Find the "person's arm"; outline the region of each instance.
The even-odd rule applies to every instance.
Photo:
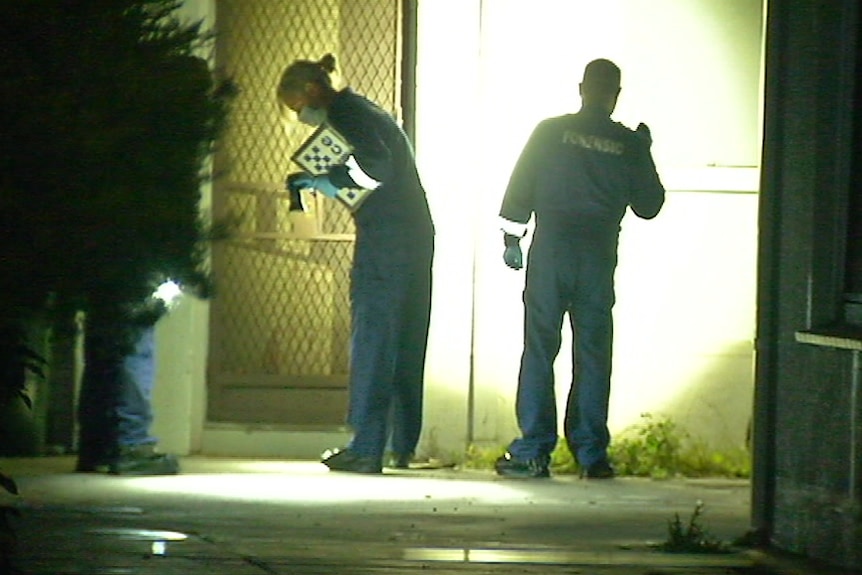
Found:
[[[536,128],[522,151],[510,177],[499,214],[501,219],[501,229],[504,234],[504,261],[510,268],[519,269],[523,266],[523,257],[519,243],[526,233],[527,225],[534,211],[534,201],[536,173],[536,160],[540,152],[539,135],[539,128]]]
[[[660,180],[650,149],[652,142],[650,131],[645,124],[641,123],[635,133],[636,144],[631,175],[631,189],[629,201],[631,208],[636,215],[645,219],[652,219],[658,214],[663,205],[665,197],[665,189]]]
[[[499,214],[503,221],[504,231],[510,235],[521,237],[526,233],[526,226],[532,215],[534,208],[534,200],[537,164],[537,159],[540,153],[540,131],[538,126],[531,135],[520,155],[511,174]]]
[[[385,141],[384,134],[391,129],[398,129],[395,125],[390,126],[386,123],[395,122],[382,111],[357,107],[348,114],[343,114],[334,125],[354,148],[352,156],[345,165],[331,169],[329,175],[333,184],[340,188],[359,188],[374,189],[392,178],[394,170],[392,153]]]

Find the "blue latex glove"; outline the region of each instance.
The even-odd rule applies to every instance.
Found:
[[[505,250],[503,256],[504,261],[507,266],[513,269],[518,270],[523,267],[523,255],[519,243],[521,237],[507,233],[504,233],[504,238]]]
[[[308,188],[313,188],[329,198],[335,198],[339,189],[332,184],[328,176],[324,174],[314,176],[305,172],[291,174],[288,178],[287,186],[292,191]]]
[[[336,198],[339,189],[331,182],[328,175],[318,175],[313,178],[312,187],[326,196],[330,198]]]
[[[506,246],[503,256],[504,261],[507,266],[515,270],[520,270],[523,266],[523,258],[522,251],[519,245],[514,245]]]

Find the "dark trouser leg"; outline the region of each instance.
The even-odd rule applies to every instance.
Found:
[[[409,242],[395,240],[357,243],[351,280],[352,320],[349,423],[355,433],[349,448],[360,456],[382,460],[391,416],[396,429],[397,448],[413,449],[421,428],[424,361],[430,298],[430,263],[433,251],[430,238],[422,247],[420,238],[414,238]]]
[[[363,285],[356,288],[353,299],[351,357],[348,423],[353,431],[354,435],[349,447],[360,456],[381,459],[386,436],[387,420],[392,389],[392,375],[394,371],[394,337],[391,313],[380,295],[374,293]]]
[[[407,278],[394,259],[397,253],[389,254],[386,245],[372,245],[357,241],[351,278],[351,300],[352,322],[348,422],[354,433],[349,448],[358,455],[381,462],[384,451],[394,387],[401,305]]]
[[[607,424],[612,358],[613,329],[612,310],[614,299],[613,275],[616,264],[615,251],[599,250],[583,253],[575,296],[570,312],[574,339],[573,382],[569,396],[566,413],[565,429],[569,446],[581,466],[587,467],[606,458],[606,452],[610,438]]]
[[[142,329],[130,348],[123,342],[131,330],[119,325],[103,325],[96,316],[88,320],[85,335],[85,365],[78,405],[79,436],[79,466],[84,468],[105,464],[115,459],[122,447],[156,442],[148,433],[152,421],[151,395],[154,378],[154,327]]]
[[[424,373],[430,315],[432,278],[431,274],[432,254],[428,253],[424,258],[417,261],[415,268],[409,279],[410,283],[404,306],[394,378],[394,394],[392,406],[391,433],[391,448],[397,455],[406,456],[414,454],[421,432],[423,416]]]
[[[97,329],[89,328],[85,334],[85,365],[78,402],[77,413],[79,427],[78,456],[78,468],[84,470],[91,469],[101,465],[107,465],[117,454],[117,423],[115,409],[119,387],[121,355],[114,341],[105,341],[110,335],[102,333]]]
[[[561,344],[562,317],[565,310],[553,253],[534,244],[530,252],[524,296],[525,313],[524,336],[525,341],[521,362],[516,403],[516,412],[522,436],[509,446],[509,452],[518,459],[532,459],[549,456],[555,447],[557,440],[557,417],[553,365]]]

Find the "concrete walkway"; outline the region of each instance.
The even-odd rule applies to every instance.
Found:
[[[13,566],[25,574],[284,574],[447,573],[688,574],[807,573],[799,566],[747,551],[716,555],[663,554],[653,547],[667,538],[667,523],[678,513],[686,522],[699,501],[705,505],[700,523],[718,540],[730,541],[748,531],[749,485],[743,480],[681,480],[663,481],[623,478],[607,481],[588,481],[562,475],[548,480],[515,480],[499,478],[487,471],[451,470],[387,470],[382,477],[333,473],[317,462],[183,458],[183,475],[171,477],[133,478],[71,473],[72,457],[0,460],[0,471],[16,479],[20,495],[0,495],[0,504],[15,507],[21,515],[11,520],[18,540]]]

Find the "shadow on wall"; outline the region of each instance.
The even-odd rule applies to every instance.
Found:
[[[717,450],[742,448],[746,446],[753,409],[754,380],[753,375],[754,350],[752,340],[740,340],[713,355],[704,357],[704,369],[699,373],[693,374],[690,384],[656,411],[668,417],[690,434],[692,440],[703,443]]]

